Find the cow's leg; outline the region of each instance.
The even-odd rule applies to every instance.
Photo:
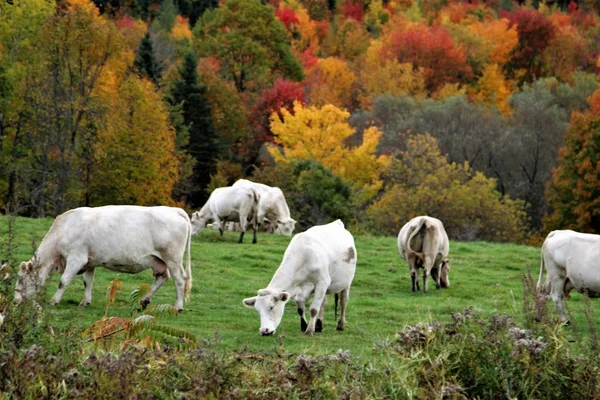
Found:
[[[560,276],[557,272],[556,276],[551,277],[551,283],[552,287],[551,292],[551,297],[554,303],[559,314],[561,320],[567,321],[567,317],[563,307],[563,302],[564,290],[566,282],[566,276]]]
[[[447,261],[443,261],[441,265],[440,272],[440,283],[442,288],[448,288],[450,287],[449,274],[449,268],[448,263]]]
[[[337,328],[335,328],[339,331],[343,331],[345,328],[345,313],[347,305],[349,298],[349,292],[350,288],[345,288],[347,289],[342,290],[339,295],[340,307],[340,316],[338,320]]]
[[[239,220],[241,231],[239,239],[238,238],[238,243],[242,243],[243,242],[243,238],[247,228],[247,214],[241,211],[240,210],[239,216]]]
[[[84,297],[80,304],[81,307],[85,307],[91,303],[92,295],[92,289],[94,278],[95,269],[91,268],[93,269],[88,270],[83,273],[84,287],[85,287],[84,292]]]
[[[184,298],[185,286],[186,280],[183,273],[183,268],[181,260],[179,263],[173,263],[169,265],[173,268],[170,268],[171,274],[175,283],[176,293],[176,302],[175,307],[178,312],[183,311]]]
[[[224,229],[223,222],[219,217],[218,215],[214,215],[214,222],[213,222],[217,227],[221,236],[223,236],[224,233]]]
[[[318,314],[316,323],[315,328],[315,332],[322,332],[323,330],[323,323],[324,317],[327,301],[327,297],[325,296]]]
[[[168,271],[167,266],[161,259],[155,258],[154,263],[152,267],[155,280],[150,290],[139,302],[144,310],[150,302],[151,298],[160,287],[169,279],[169,275]]]
[[[297,311],[300,317],[300,321],[301,331],[305,332],[308,325],[305,318],[305,302],[303,301],[296,300],[297,307]]]
[[[434,266],[435,259],[434,258],[427,255],[425,255],[425,259],[423,265],[423,292],[426,293],[428,292],[428,278]]]
[[[313,298],[310,309],[310,320],[306,329],[305,333],[309,335],[313,335],[315,331],[317,316],[321,308],[323,302],[326,295],[327,287],[328,289],[331,279],[321,279],[315,287]]]
[[[256,213],[255,212],[252,223],[253,231],[253,238],[252,243],[255,244],[257,243],[257,226],[258,226]]]
[[[410,271],[412,283],[412,291],[414,292],[419,291],[418,271],[414,268]]]
[[[77,274],[84,266],[88,261],[87,255],[82,256],[74,255],[69,255],[67,258],[66,267],[64,272],[59,281],[58,289],[53,297],[50,302],[51,306],[59,303],[63,295],[66,288]]]

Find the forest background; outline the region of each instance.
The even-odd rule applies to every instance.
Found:
[[[222,0],[12,0],[0,2],[0,211],[35,217],[54,216],[74,207],[111,204],[176,205],[191,211],[201,207],[212,189],[244,177],[283,188],[299,230],[340,217],[360,233],[395,234],[403,223],[415,215],[430,214],[443,220],[452,239],[524,242],[536,242],[550,230],[570,228],[588,232],[600,232],[600,28],[600,1],[542,2],[417,0]]]

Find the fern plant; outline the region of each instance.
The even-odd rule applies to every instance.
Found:
[[[109,285],[106,294],[107,305],[105,315],[82,332],[82,336],[95,345],[99,345],[108,349],[117,348],[123,350],[130,346],[156,349],[165,344],[173,345],[181,349],[194,348],[198,343],[198,338],[190,332],[159,323],[158,319],[177,317],[178,313],[174,306],[170,304],[151,305],[145,311],[140,308],[140,301],[150,290],[150,285],[142,284],[130,294],[130,318],[108,316],[109,307],[114,304],[118,294],[123,288],[122,282],[118,279],[114,279]]]

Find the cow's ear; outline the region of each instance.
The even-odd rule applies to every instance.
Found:
[[[290,296],[291,295],[287,292],[284,291],[280,293],[277,299],[277,300],[281,301],[286,302],[289,300]]]
[[[268,218],[264,218],[263,221],[263,223],[269,224],[270,226],[271,222]]]
[[[245,306],[249,308],[254,308],[254,306],[256,302],[256,295],[255,297],[247,298],[243,300],[244,307]]]

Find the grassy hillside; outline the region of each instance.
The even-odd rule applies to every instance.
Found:
[[[399,257],[394,237],[356,236],[358,265],[350,296],[346,332],[335,332],[333,300],[330,296],[323,333],[308,337],[300,332],[299,321],[292,301],[288,307],[275,337],[262,337],[258,334],[259,318],[256,312],[243,306],[241,299],[255,295],[258,289],[266,287],[280,261],[291,238],[260,233],[256,246],[250,243],[251,237],[246,237],[245,243],[237,244],[237,233],[226,232],[224,238],[208,228],[193,238],[192,253],[194,285],[190,301],[181,315],[167,323],[193,332],[201,338],[212,339],[217,335],[223,351],[243,347],[258,351],[276,348],[282,339],[287,350],[292,352],[327,353],[341,348],[363,357],[371,354],[375,346],[407,325],[438,319],[449,322],[451,314],[471,306],[487,315],[495,312],[508,313],[520,319],[522,299],[521,273],[530,269],[536,280],[539,269],[539,248],[506,244],[452,242],[450,248],[451,269],[450,273],[451,287],[445,290],[430,289],[428,294],[411,292],[408,265]],[[142,283],[151,283],[153,278],[150,270],[136,275],[119,274],[100,268],[96,272],[92,305],[84,309],[77,307],[83,295],[82,279],[78,276],[67,290],[61,304],[50,309],[57,326],[73,326],[82,330],[104,315],[106,305],[105,294],[109,281],[117,277],[125,284],[116,304],[110,308],[109,315],[129,316],[129,294]],[[53,220],[17,218],[14,257],[19,260],[29,259]],[[175,293],[172,280],[164,285],[153,298],[153,304],[174,303]],[[574,313],[576,322],[583,322],[583,296],[575,292],[567,305]],[[56,289],[59,275],[55,274],[47,286],[46,300],[50,299]],[[0,218],[0,240],[6,241],[8,218]],[[600,300],[591,302],[595,312],[600,306]]]

